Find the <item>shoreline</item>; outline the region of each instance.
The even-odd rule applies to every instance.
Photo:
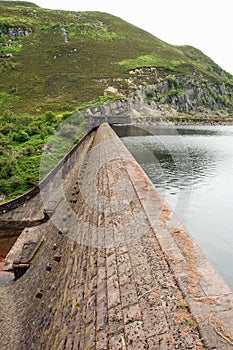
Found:
[[[224,116],[214,115],[213,116],[209,115],[189,115],[185,114],[175,115],[170,115],[163,115],[159,116],[147,115],[140,115],[131,117],[131,122],[135,125],[139,124],[158,125],[168,124],[170,123],[176,125],[220,125],[233,126],[233,115]]]

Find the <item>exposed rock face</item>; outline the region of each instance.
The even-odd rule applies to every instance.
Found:
[[[94,116],[92,117],[104,115],[113,116],[129,114],[129,105],[128,101],[124,100],[120,100],[112,103],[100,105],[98,105],[88,108],[84,111],[84,114],[89,117]]]
[[[226,83],[209,83],[203,78],[187,75],[179,78],[173,76],[169,76],[164,80],[152,85],[142,86],[129,96],[127,100],[123,99],[113,103],[92,107],[85,110],[85,114],[89,116],[110,115],[118,115],[127,114],[133,117],[140,114],[159,116],[168,115],[176,115],[182,113],[189,113],[214,116],[219,115],[231,115],[233,112],[233,86]]]
[[[13,57],[14,48],[13,48],[15,43],[19,45],[19,39],[23,37],[28,36],[32,34],[32,30],[30,28],[17,26],[13,27],[6,24],[0,24],[0,31],[1,43],[2,47],[0,51],[0,58],[9,58]],[[18,46],[19,50],[20,46]],[[11,50],[8,52],[6,51]]]
[[[3,24],[0,29],[0,33],[7,35],[12,39],[16,39],[14,38],[19,37],[28,36],[32,34],[32,30],[28,28],[18,27],[12,27]]]
[[[190,112],[214,115],[219,113],[226,114],[232,114],[233,110],[233,102],[232,98],[233,94],[233,87],[225,84],[210,84],[203,79],[196,78],[191,76],[185,76],[178,79],[173,76],[169,76],[166,80],[150,86],[143,87],[136,92],[132,98],[132,104],[135,108],[135,109],[140,111],[140,104],[148,107],[152,110],[165,110],[168,112],[179,112],[190,113]]]
[[[9,27],[8,29],[8,33],[7,34],[12,38],[19,37],[28,36],[32,34],[32,31],[29,29],[21,28],[17,27],[13,28]]]

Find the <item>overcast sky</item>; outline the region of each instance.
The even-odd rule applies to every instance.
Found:
[[[233,22],[233,0],[145,0],[141,1],[131,0],[35,0],[34,3],[45,8],[70,10],[79,11],[98,11],[105,12],[119,17],[149,32],[159,38],[171,44],[180,45],[188,44],[194,46],[202,51],[211,58],[224,69],[233,74],[233,32],[232,28]]]

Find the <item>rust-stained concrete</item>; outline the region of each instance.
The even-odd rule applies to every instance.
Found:
[[[228,350],[233,349],[233,301],[232,292],[187,233],[161,198],[151,182],[107,123],[103,124],[85,142],[70,171],[62,181],[55,179],[56,186],[44,187],[42,195],[43,199],[41,203],[46,206],[53,205],[54,213],[50,220],[35,227],[25,228],[8,263],[25,255],[22,242],[33,241],[39,245],[30,261],[31,266],[19,280],[6,284],[0,288],[1,342],[1,349],[24,350],[96,349],[100,350],[115,349],[129,350],[134,349],[168,350],[177,349],[205,349]]]

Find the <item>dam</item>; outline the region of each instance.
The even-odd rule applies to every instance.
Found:
[[[34,349],[80,349],[90,350],[171,349],[228,349],[233,349],[233,293],[199,248],[192,240],[185,229],[168,206],[160,196],[152,183],[109,125],[104,123],[89,132],[41,183],[39,187],[19,198],[0,206],[1,229],[17,226],[22,228],[22,232],[6,258],[5,269],[14,270],[15,280],[0,286],[0,308],[1,322],[0,329],[1,349],[23,350]]]

